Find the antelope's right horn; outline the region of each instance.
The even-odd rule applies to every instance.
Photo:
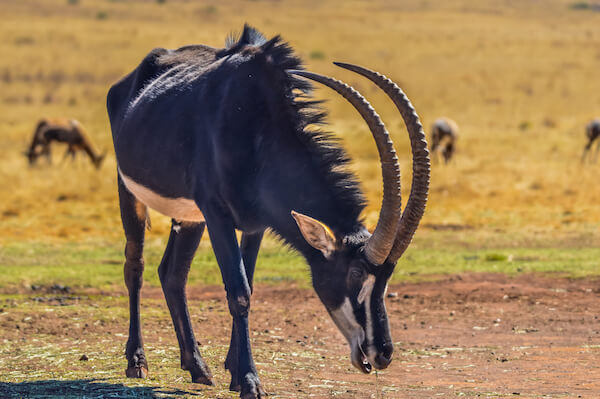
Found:
[[[426,139],[423,129],[418,116],[410,101],[404,93],[395,83],[385,76],[374,71],[356,65],[334,62],[334,64],[364,76],[381,88],[392,100],[401,114],[406,125],[410,139],[413,158],[413,173],[411,191],[406,207],[402,215],[395,241],[387,260],[395,264],[402,255],[409,245],[423,215],[427,200],[430,176],[430,162]]]

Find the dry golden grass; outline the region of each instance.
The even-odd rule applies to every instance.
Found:
[[[339,60],[361,64],[383,72],[399,83],[411,98],[428,132],[432,120],[443,115],[455,119],[461,128],[456,159],[449,165],[434,164],[430,200],[424,223],[472,225],[476,234],[508,244],[513,237],[564,239],[571,236],[575,245],[584,237],[595,237],[600,218],[598,173],[599,164],[580,165],[579,159],[584,143],[584,125],[591,118],[600,114],[600,12],[571,9],[569,0],[507,1],[484,0],[404,1],[206,1],[78,0],[0,0],[3,18],[0,28],[0,130],[3,144],[0,159],[0,243],[23,240],[118,240],[122,239],[116,193],[116,166],[112,152],[98,173],[85,160],[58,165],[63,149],[55,148],[54,165],[28,168],[22,154],[39,117],[74,117],[82,122],[99,149],[112,149],[110,130],[105,108],[105,95],[111,84],[134,67],[152,47],[175,48],[192,42],[221,46],[226,35],[248,21],[270,36],[280,32],[302,55],[310,70],[343,78],[363,92],[383,116],[393,134],[402,159],[404,186],[407,198],[409,170],[408,143],[400,119],[384,95],[362,79],[332,65],[330,61]],[[373,224],[379,203],[380,181],[375,149],[365,127],[351,107],[322,88],[315,95],[330,99],[332,129],[341,135],[372,203],[365,216]],[[154,234],[162,235],[168,227],[167,218],[154,218]],[[426,228],[418,234],[423,244],[432,233]]]

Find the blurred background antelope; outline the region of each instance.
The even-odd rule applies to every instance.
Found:
[[[106,155],[106,152],[99,154],[94,148],[90,140],[85,134],[80,123],[74,119],[42,119],[38,123],[33,135],[31,143],[25,154],[28,159],[30,165],[34,165],[40,156],[45,156],[49,164],[51,161],[51,145],[53,142],[66,144],[67,148],[63,157],[63,161],[69,156],[74,160],[77,152],[82,152],[86,154],[94,166],[99,169]]]
[[[443,117],[438,119],[433,123],[431,131],[431,150],[433,159],[438,160],[439,158],[439,153],[441,153],[446,164],[452,159],[456,149],[456,141],[458,137],[458,125],[453,120]]]
[[[585,145],[581,160],[581,162],[584,162],[594,142],[596,142],[596,149],[592,159],[594,163],[597,159],[598,153],[600,149],[600,140],[596,140],[600,135],[600,119],[596,118],[589,122],[586,126],[586,136],[588,140],[587,144]]]

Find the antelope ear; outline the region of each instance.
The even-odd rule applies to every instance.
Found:
[[[336,240],[330,229],[324,224],[308,216],[292,211],[291,213],[295,220],[304,238],[312,247],[322,252],[325,258],[329,258],[335,250],[335,244]]]

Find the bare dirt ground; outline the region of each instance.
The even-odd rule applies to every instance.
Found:
[[[350,366],[347,347],[312,290],[288,286],[259,285],[255,290],[251,319],[253,347],[262,382],[272,398],[371,398],[496,397],[599,398],[600,391],[600,282],[525,275],[514,277],[492,274],[463,274],[433,282],[401,284],[389,287],[388,309],[396,351],[392,365],[377,376],[360,374]],[[115,378],[121,378],[125,364],[122,354],[127,332],[127,312],[125,298],[112,294],[92,292],[60,295],[39,290],[0,305],[0,375],[0,397],[35,397],[49,380],[66,379],[62,392],[77,397],[77,389],[101,392]],[[237,397],[225,391],[230,378],[222,366],[229,339],[230,322],[222,287],[189,287],[190,309],[203,355],[212,368],[217,387],[207,388],[187,383],[189,376],[178,368],[178,349],[161,291],[156,288],[143,288],[143,328],[151,375],[140,387],[116,397],[192,396],[199,397]],[[55,351],[46,357],[29,353],[32,347]],[[82,381],[82,375],[91,379],[102,378],[96,385]],[[89,361],[78,361],[84,353]]]

